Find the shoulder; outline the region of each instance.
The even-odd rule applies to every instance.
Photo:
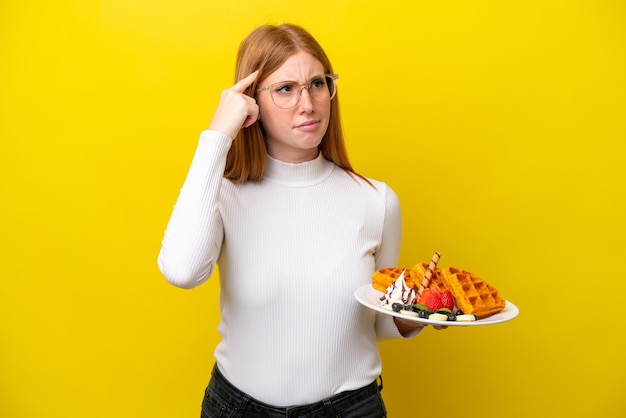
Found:
[[[366,178],[378,192],[383,193],[390,193],[395,195],[395,193],[393,189],[386,183],[385,182],[370,178]]]
[[[386,216],[395,216],[399,217],[401,213],[400,201],[398,196],[392,187],[391,187],[386,183],[375,179],[367,178],[367,179],[372,185],[368,185],[365,181],[361,179],[362,182],[367,185],[370,190],[375,190],[375,192],[380,198],[381,203],[384,205],[385,209]]]
[[[396,200],[397,202],[398,197],[393,188],[386,183],[382,181],[366,177],[365,176],[365,180],[355,175],[354,177],[362,184],[366,186],[370,189],[383,196],[387,199]]]
[[[367,177],[361,177],[355,174],[347,172],[337,167],[335,171],[342,171],[345,179],[344,181],[349,182],[356,186],[360,192],[381,203],[385,206],[387,211],[395,213],[399,212],[400,208],[400,202],[398,196],[392,187],[382,181]]]

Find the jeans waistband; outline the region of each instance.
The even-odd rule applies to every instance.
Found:
[[[364,400],[382,390],[382,377],[380,377],[380,385],[376,380],[364,387],[359,389],[343,392],[318,402],[310,404],[286,407],[278,407],[264,403],[253,398],[241,391],[233,385],[226,379],[215,364],[212,373],[212,378],[210,384],[218,387],[221,394],[230,400],[233,404],[238,405],[239,412],[246,416],[281,416],[288,417],[311,416],[332,416],[362,400]]]

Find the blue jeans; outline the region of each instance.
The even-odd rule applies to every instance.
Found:
[[[313,404],[289,407],[277,407],[260,402],[235,387],[225,379],[216,366],[214,366],[211,379],[206,389],[202,405],[201,418],[295,418],[382,418],[386,417],[386,410],[380,392],[382,388],[382,377],[380,387],[376,381],[360,389],[343,392],[334,396]]]

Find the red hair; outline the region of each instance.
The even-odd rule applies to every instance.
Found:
[[[279,26],[268,25],[260,26],[247,36],[241,44],[238,53],[235,75],[235,83],[255,71],[260,70],[256,80],[244,93],[254,98],[258,84],[275,71],[291,56],[301,50],[310,54],[322,63],[325,74],[334,74],[332,66],[324,50],[311,34],[301,27],[291,24],[283,24]],[[224,176],[237,183],[260,180],[264,175],[266,163],[266,149],[263,129],[261,123],[256,123],[238,132],[228,153]],[[350,173],[363,177],[355,173],[349,161],[344,141],[340,117],[338,94],[331,104],[329,124],[326,132],[319,146],[319,150],[325,158]]]

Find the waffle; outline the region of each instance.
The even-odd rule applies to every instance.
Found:
[[[445,285],[441,276],[441,270],[437,267],[433,272],[433,273],[427,288],[438,290],[440,293],[447,289],[446,285]],[[419,263],[414,266],[411,270],[414,276],[418,278],[423,278],[427,271],[429,264],[427,263]]]
[[[455,300],[457,308],[461,309],[466,314],[475,314],[479,319],[487,317],[503,310],[505,306],[506,302],[499,294],[497,290],[479,277],[472,273],[462,269],[452,267],[448,267],[443,269],[437,269],[442,282],[446,288],[450,290]]]
[[[406,269],[399,267],[391,267],[377,270],[372,277],[372,286],[376,289],[384,293],[391,284],[395,282],[403,271],[405,271],[404,278],[408,287],[416,289],[418,288],[422,277],[417,275],[410,269]]]

